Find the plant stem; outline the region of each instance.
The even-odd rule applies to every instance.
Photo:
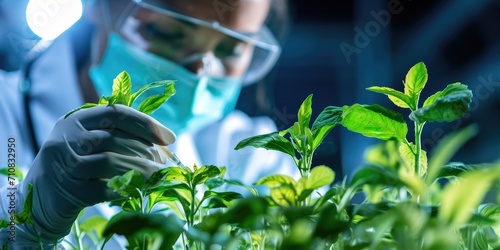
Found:
[[[190,221],[190,225],[187,226],[192,227],[194,225],[195,213],[195,205],[196,199],[194,190],[194,186],[191,190],[191,194],[192,198],[190,206],[191,206]]]
[[[143,235],[142,243],[142,247],[144,247],[141,249],[147,249],[146,246],[146,235]]]
[[[343,210],[347,206],[349,202],[352,198],[352,197],[355,193],[355,191],[353,188],[349,187],[350,188],[347,188],[339,203],[338,208],[338,210],[339,212]]]
[[[186,250],[187,248],[187,246],[185,236],[183,232],[181,235],[182,240],[183,248],[184,249]]]
[[[29,223],[32,227],[33,231],[36,235],[37,241],[38,241],[39,249],[42,250],[43,250],[43,243],[41,239],[40,235],[36,229],[35,225],[33,224],[35,223]]]
[[[468,250],[474,250],[475,248],[473,236],[473,232],[470,226],[468,227],[467,228],[467,234]]]
[[[421,137],[422,129],[424,124],[423,123],[421,124],[415,121],[414,123],[415,127],[415,172],[417,176],[420,176],[420,171],[421,161],[420,163],[421,157]]]
[[[77,240],[78,248],[79,249],[83,250],[84,248],[83,249],[83,244],[81,235],[81,231],[80,231],[78,219],[76,220],[75,221],[73,225],[75,228],[75,232]]]

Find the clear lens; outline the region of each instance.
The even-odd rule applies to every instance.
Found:
[[[262,27],[258,32],[240,32],[221,25],[218,21],[196,18],[172,10],[176,8],[162,3],[167,1],[141,0],[133,0],[128,8],[123,13],[117,24],[116,28],[120,35],[130,42],[144,49],[182,65],[191,71],[198,74],[206,74],[219,77],[242,77],[247,84],[257,81],[267,73],[275,63],[280,53],[280,47],[272,35],[266,27]]]

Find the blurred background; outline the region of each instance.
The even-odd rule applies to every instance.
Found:
[[[431,152],[437,141],[447,134],[468,124],[475,123],[479,128],[479,134],[457,153],[453,160],[468,163],[492,162],[500,158],[500,1],[490,0],[372,0],[368,1],[296,0],[292,2],[292,26],[284,43],[283,54],[274,73],[274,89],[275,105],[271,113],[279,127],[288,127],[294,122],[299,105],[308,94],[313,93],[313,110],[315,116],[328,105],[341,106],[356,103],[369,104],[376,103],[398,110],[386,96],[364,90],[370,86],[389,86],[402,91],[405,74],[417,62],[423,61],[428,68],[429,80],[422,94],[424,98],[454,82],[468,84],[474,95],[469,112],[464,118],[450,123],[431,123],[426,125],[422,138],[423,148]],[[367,139],[341,128],[336,128],[318,150],[315,160],[317,165],[325,164],[337,170],[337,179],[342,178],[339,172],[349,174],[362,164],[362,155],[367,146],[373,144],[376,140]],[[406,118],[409,114],[407,110],[401,110]],[[413,140],[411,132],[408,139]]]
[[[424,150],[431,151],[438,140],[446,134],[471,123],[476,123],[481,132],[458,153],[454,160],[469,163],[491,162],[500,159],[500,0],[355,0],[351,1],[317,0],[291,0],[289,27],[284,31],[282,55],[276,67],[263,84],[246,87],[237,106],[252,116],[267,115],[274,119],[279,129],[285,129],[293,125],[299,105],[309,94],[313,94],[313,118],[328,105],[339,106],[357,103],[368,104],[377,103],[390,108],[396,108],[385,96],[364,90],[371,85],[388,86],[402,90],[402,82],[409,68],[421,60],[428,66],[429,80],[422,94],[424,98],[452,83],[459,81],[468,85],[475,95],[469,113],[462,119],[448,123],[427,124],[422,137]],[[24,53],[33,46],[37,39],[30,31],[24,20],[25,0],[0,0],[0,69],[9,70],[20,69]],[[364,138],[341,128],[335,128],[316,153],[314,165],[325,164],[336,170],[338,180],[344,174],[349,174],[362,164],[364,149],[377,141]],[[91,28],[87,24],[79,22],[70,29],[77,49],[77,65],[88,57],[88,46],[82,38],[90,36]],[[259,106],[255,101],[261,97],[262,85],[271,98]]]

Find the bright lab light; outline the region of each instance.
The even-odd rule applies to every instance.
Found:
[[[37,35],[46,40],[53,40],[79,20],[82,14],[82,4],[81,0],[30,0],[27,6],[26,15],[27,22],[31,30]]]

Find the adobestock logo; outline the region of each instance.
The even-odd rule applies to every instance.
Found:
[[[370,14],[373,19],[361,27],[358,26],[354,27],[355,36],[354,34],[352,43],[342,42],[339,45],[340,48],[347,62],[350,64],[352,60],[352,55],[361,53],[362,49],[367,47],[370,44],[371,40],[379,35],[382,29],[387,27],[391,21],[392,15],[400,14],[403,10],[403,6],[401,4],[399,0],[390,0],[387,4],[387,8],[379,11],[370,10]]]

